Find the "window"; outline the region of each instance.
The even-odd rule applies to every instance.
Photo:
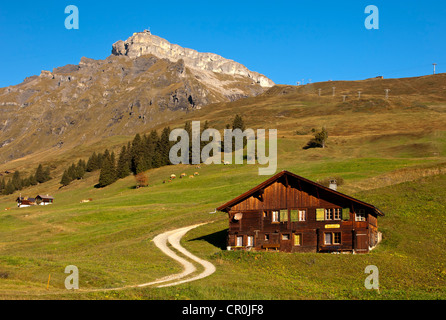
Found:
[[[280,210],[280,222],[287,222],[288,220],[288,210]]]
[[[336,209],[334,209],[334,220],[341,220],[342,213],[342,209],[338,208]]]
[[[354,220],[359,221],[366,221],[366,214],[364,209],[360,209],[356,214],[356,219]]]
[[[267,211],[263,211],[263,218],[267,218],[268,214],[267,215]]]
[[[304,208],[303,210],[299,210],[299,221],[306,221],[306,211]]]
[[[332,233],[325,233],[325,238],[324,243],[327,244],[332,244]]]
[[[264,240],[267,241],[269,241],[269,234],[265,234],[264,236]]]
[[[243,246],[243,236],[237,236],[236,241],[236,246],[240,247]]]
[[[298,210],[290,210],[291,221],[294,222],[300,221],[299,220],[299,215]]]
[[[324,221],[325,211],[323,208],[317,208],[316,211],[316,221]]]
[[[290,235],[288,234],[282,234],[282,240],[290,240]]]
[[[334,233],[333,234],[333,244],[340,244],[341,242],[341,234],[340,232],[336,232]]]
[[[330,233],[325,233],[324,238],[324,244],[328,245],[337,244],[341,244],[341,233],[339,232],[332,232],[334,233],[328,232]]]
[[[247,246],[250,247],[254,246],[254,237],[252,236],[248,236],[247,239]]]
[[[293,222],[306,221],[306,209],[297,209],[293,210],[290,210],[291,221]]]
[[[325,220],[333,220],[333,217],[334,209],[325,209]]]
[[[300,246],[302,242],[302,238],[301,234],[294,234],[294,246]]]
[[[279,211],[272,211],[272,220],[273,224],[275,222],[279,222]]]

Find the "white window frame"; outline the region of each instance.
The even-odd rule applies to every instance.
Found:
[[[334,216],[334,209],[330,208],[329,209],[325,209],[325,220],[333,220]],[[330,217],[331,215],[331,219]]]
[[[331,245],[333,242],[333,234],[330,232],[326,232],[328,233],[324,233],[324,244],[327,245]],[[327,242],[327,235],[329,235],[330,241],[331,242]]]
[[[243,245],[243,236],[237,236],[236,239],[236,246],[238,247],[242,247]]]
[[[279,221],[280,212],[278,211],[272,211],[271,219],[272,223],[278,223]]]
[[[334,208],[336,209],[332,209],[334,210],[333,219],[334,220],[341,220],[342,216],[342,209],[338,208]]]
[[[254,237],[252,236],[247,236],[247,246],[249,247],[253,247],[254,245]]]
[[[367,221],[366,214],[365,210],[363,209],[359,209],[357,213],[355,213],[355,221]]]
[[[298,217],[299,221],[306,221],[307,213],[306,209],[299,209],[298,212]]]

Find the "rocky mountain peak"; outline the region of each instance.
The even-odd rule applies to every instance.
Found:
[[[134,59],[146,55],[152,55],[175,62],[182,59],[187,67],[200,70],[214,72],[220,74],[235,76],[239,76],[251,78],[254,82],[262,87],[267,88],[274,86],[274,82],[260,73],[248,70],[245,66],[232,60],[226,59],[214,53],[202,53],[192,49],[184,48],[176,44],[172,44],[166,40],[151,33],[149,30],[136,33],[125,41],[120,40],[113,45],[112,54],[118,56],[122,55]]]

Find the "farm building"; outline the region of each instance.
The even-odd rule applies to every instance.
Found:
[[[377,245],[381,239],[381,234],[378,230],[377,217],[385,215],[374,206],[321,185],[287,171],[282,171],[254,188],[219,207],[217,210],[228,213],[229,219],[229,226],[227,242],[228,250],[276,250],[288,252],[342,252],[367,253]]]
[[[46,195],[40,195],[36,196],[36,203],[39,205],[46,205],[53,204],[54,200],[54,198],[50,196],[48,194]]]
[[[33,205],[36,205],[36,200],[35,198],[21,197],[21,196],[16,199],[17,205],[19,207],[29,207]]]
[[[16,199],[17,204],[20,208],[33,206],[36,205],[46,205],[51,204],[54,202],[54,198],[48,195],[39,195],[34,198],[24,197],[21,196]]]

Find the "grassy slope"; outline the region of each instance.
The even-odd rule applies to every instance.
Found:
[[[441,223],[446,203],[442,196],[446,185],[445,166],[446,159],[445,118],[444,107],[437,102],[421,107],[402,103],[404,99],[392,101],[388,109],[369,113],[361,109],[365,102],[352,103],[344,111],[337,101],[294,93],[248,99],[230,104],[223,104],[185,116],[171,126],[180,125],[187,119],[210,120],[212,127],[222,128],[236,112],[240,113],[251,128],[279,128],[279,170],[286,169],[311,179],[341,176],[346,182],[339,190],[376,205],[387,214],[378,221],[385,240],[369,255],[339,255],[223,252],[227,222],[225,214],[209,214],[214,208],[266,179],[257,175],[257,167],[245,165],[224,165],[203,166],[198,177],[161,184],[170,174],[191,173],[197,170],[192,166],[167,167],[149,171],[150,188],[135,190],[132,176],[101,190],[92,187],[97,181],[97,173],[87,175],[85,179],[58,191],[57,179],[25,191],[31,195],[49,192],[56,196],[56,203],[51,207],[14,208],[13,198],[17,195],[0,198],[0,298],[65,298],[86,299],[123,298],[146,299],[315,299],[446,298],[445,225]],[[161,231],[205,221],[211,223],[188,233],[183,244],[193,252],[217,265],[217,273],[208,278],[177,287],[160,289],[151,288],[89,293],[89,289],[118,287],[147,282],[180,270],[179,265],[173,263],[158,250],[150,240]],[[302,147],[311,136],[310,130],[325,125],[330,134],[328,149],[302,151]],[[372,292],[364,289],[364,268],[371,263],[379,267],[381,292]],[[81,291],[73,293],[64,290],[64,270],[67,265],[79,266]],[[88,153],[88,145],[82,152],[53,156],[61,164],[75,160],[74,155]],[[25,168],[35,164],[39,159],[26,158],[16,162]],[[116,145],[126,137],[109,138],[109,145]],[[51,274],[50,291],[45,290],[49,273]],[[80,199],[94,198],[94,202],[81,204]]]

